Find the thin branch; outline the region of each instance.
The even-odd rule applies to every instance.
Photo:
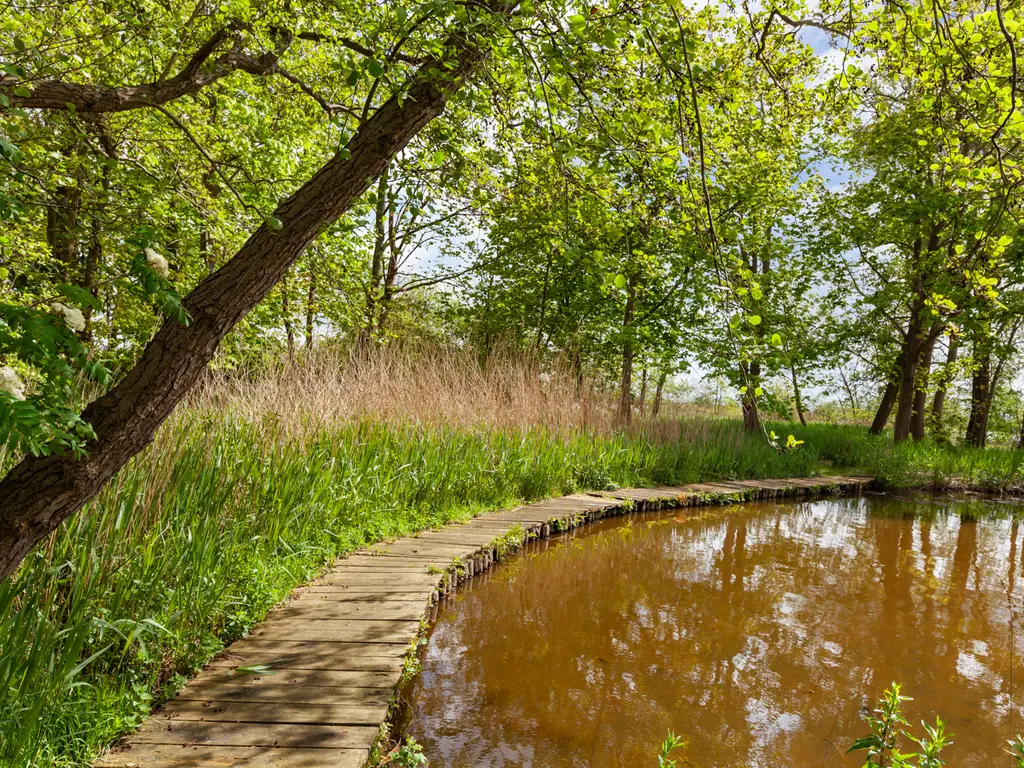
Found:
[[[244,200],[231,182],[222,171],[219,163],[212,158],[206,150],[185,125],[174,115],[161,105],[154,104],[153,107],[166,116],[178,129],[182,131],[189,140],[203,156],[218,175],[224,182],[245,209],[260,213],[255,207],[249,204]]]

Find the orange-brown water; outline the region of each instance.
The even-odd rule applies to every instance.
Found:
[[[943,756],[960,768],[1011,764],[1002,749],[1012,732],[1024,731],[1023,633],[1018,629],[1014,676],[1011,680],[1009,590],[1019,613],[1024,532],[1006,514],[1015,508],[994,503],[914,502],[871,497],[790,504],[755,504],[704,514],[618,518],[579,530],[575,535],[539,543],[475,580],[439,606],[437,621],[422,654],[422,672],[408,688],[405,731],[422,743],[433,768],[656,766],[658,746],[670,728],[687,739],[678,764],[716,768],[748,766],[855,766],[864,760],[844,754],[854,739],[868,732],[860,714],[892,680],[903,681],[912,724],[942,714],[956,742]]]

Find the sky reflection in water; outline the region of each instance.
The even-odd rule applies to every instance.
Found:
[[[853,766],[860,762],[843,754],[853,739],[867,732],[859,714],[893,679],[904,682],[913,724],[941,713],[955,737],[947,757],[957,766],[971,768],[1005,760],[1002,748],[1011,731],[1008,587],[1019,610],[1024,531],[1011,519],[970,519],[979,504],[911,502],[879,497],[787,504],[749,504],[739,511],[713,510],[702,516],[636,516],[605,521],[568,537],[534,544],[527,553],[495,568],[440,605],[419,676],[408,688],[407,732],[421,742],[434,768],[655,766],[658,745],[670,728],[688,739],[680,764],[699,766]],[[1024,731],[1020,692],[1014,691],[1014,729]],[[1007,505],[986,504],[988,510],[1011,511]],[[1017,658],[1024,647],[1018,631]]]

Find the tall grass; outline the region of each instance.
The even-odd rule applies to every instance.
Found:
[[[897,445],[892,442],[891,435],[871,436],[863,426],[812,423],[805,427],[798,427],[791,430],[814,448],[822,459],[838,467],[855,469],[876,478],[890,488],[925,488],[937,490],[1024,494],[1024,449],[990,448],[982,449],[941,444],[928,440],[918,442],[908,441]]]
[[[223,645],[244,633],[293,587],[311,578],[335,556],[381,538],[437,525],[523,500],[612,485],[680,484],[707,479],[812,475],[818,455],[813,448],[781,456],[758,438],[745,438],[738,423],[690,420],[667,422],[621,435],[611,430],[608,405],[597,394],[580,395],[568,374],[539,378],[532,363],[505,360],[481,370],[472,358],[382,358],[350,366],[326,359],[311,360],[305,369],[211,381],[161,430],[151,448],[131,462],[83,512],[73,517],[24,563],[14,579],[0,585],[0,765],[68,766],[85,764],[99,750],[131,729]]]

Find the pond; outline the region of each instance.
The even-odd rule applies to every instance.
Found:
[[[1024,543],[1015,514],[1024,507],[992,501],[913,500],[868,496],[782,504],[756,503],[733,507],[612,518],[533,545],[473,580],[437,606],[434,626],[421,652],[422,671],[403,691],[407,702],[399,729],[419,741],[434,768],[656,766],[658,746],[670,729],[686,739],[678,764],[719,768],[747,766],[853,766],[862,762],[845,750],[868,730],[861,717],[893,679],[904,684],[911,724],[942,715],[956,742],[943,756],[962,768],[1009,762],[1002,748],[1013,732],[1024,731],[1024,669],[1010,670],[1024,652],[1020,616]]]

